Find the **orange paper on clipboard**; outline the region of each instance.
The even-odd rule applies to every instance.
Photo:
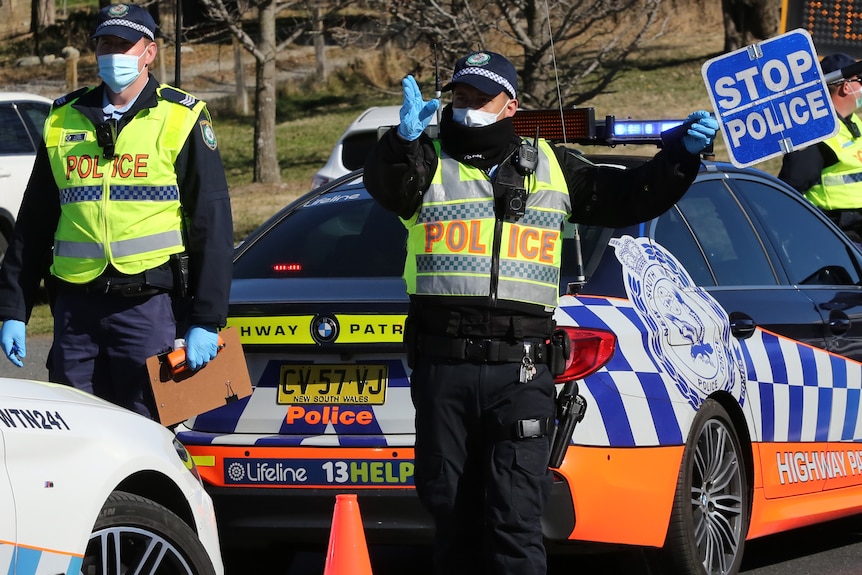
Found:
[[[167,360],[167,353],[148,358],[146,363],[151,383],[160,422],[166,426],[174,425],[192,417],[249,396],[252,392],[251,382],[237,329],[234,327],[223,330],[219,333],[224,342],[224,347],[215,358],[202,368],[195,371],[186,370],[174,375]]]

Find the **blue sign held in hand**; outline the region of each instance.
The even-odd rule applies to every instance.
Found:
[[[703,64],[702,74],[726,143],[731,162],[738,167],[745,167],[831,137],[838,131],[837,117],[819,66],[817,56],[810,35],[805,30],[799,29],[712,59]]]

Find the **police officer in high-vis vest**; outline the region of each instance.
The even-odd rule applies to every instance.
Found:
[[[515,134],[511,118],[518,108],[516,71],[511,62],[499,54],[480,50],[457,60],[451,82],[442,89],[452,92],[452,102],[442,110],[438,141],[423,132],[440,105],[438,100],[424,101],[413,77],[404,78],[401,123],[382,136],[365,164],[364,183],[380,204],[398,214],[409,232],[404,276],[411,301],[405,335],[411,372],[411,392],[416,411],[415,484],[420,499],[436,520],[435,574],[544,574],[547,566],[540,518],[553,481],[548,466],[555,397],[553,377],[546,362],[555,325],[551,315],[558,303],[562,230],[565,220],[618,227],[652,218],[669,209],[686,191],[700,167],[699,152],[713,140],[718,125],[705,111],[690,115],[690,126],[665,135],[663,149],[642,167],[628,170],[596,166],[568,148],[540,140],[532,152]]]
[[[171,349],[177,337],[185,337],[188,367],[198,370],[217,354],[217,329],[225,325],[232,266],[233,232],[228,188],[209,112],[204,103],[189,94],[160,83],[147,71],[156,58],[155,21],[143,7],[122,3],[101,9],[93,38],[101,85],[78,90],[55,101],[45,124],[43,138],[0,274],[0,342],[4,355],[20,367],[26,355],[25,329],[43,277],[53,300],[54,338],[47,364],[49,380],[73,386],[150,417],[156,418],[145,358]]]
[[[807,199],[820,208],[855,241],[862,242],[862,122],[855,112],[862,104],[862,78],[856,77],[848,79],[839,79],[828,86],[833,105],[840,120],[838,133],[830,138],[784,156],[778,177],[803,194]],[[826,56],[820,63],[823,74],[837,71],[856,63],[855,59],[843,52]]]

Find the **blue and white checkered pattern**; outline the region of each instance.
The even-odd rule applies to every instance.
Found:
[[[111,200],[120,201],[174,201],[179,199],[179,192],[177,186],[118,185],[111,187],[110,196]]]
[[[513,85],[504,77],[486,68],[478,67],[466,67],[453,75],[452,79],[452,83],[454,83],[465,76],[475,75],[487,78],[504,88],[513,98],[516,96],[517,91]]]
[[[117,185],[110,188],[110,199],[116,201],[175,201],[179,199],[179,191],[177,186]],[[102,186],[78,186],[62,190],[60,200],[62,205],[79,202],[101,201],[103,192]]]
[[[673,378],[663,370],[646,351],[648,336],[645,326],[630,300],[586,297],[563,297],[557,315],[559,325],[578,325],[609,330],[619,336],[615,355],[602,370],[584,380],[580,390],[589,403],[584,421],[575,429],[574,440],[577,444],[620,447],[681,445],[684,441],[696,412],[678,388]],[[742,404],[753,441],[774,442],[815,442],[862,439],[862,421],[859,414],[862,367],[859,363],[759,329],[751,337],[741,341],[747,380],[737,400]]]

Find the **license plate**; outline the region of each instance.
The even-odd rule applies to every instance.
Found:
[[[281,366],[277,400],[277,404],[354,404],[383,405],[385,401],[385,392],[388,381],[388,366],[384,364],[308,364],[302,365],[289,364]]]

